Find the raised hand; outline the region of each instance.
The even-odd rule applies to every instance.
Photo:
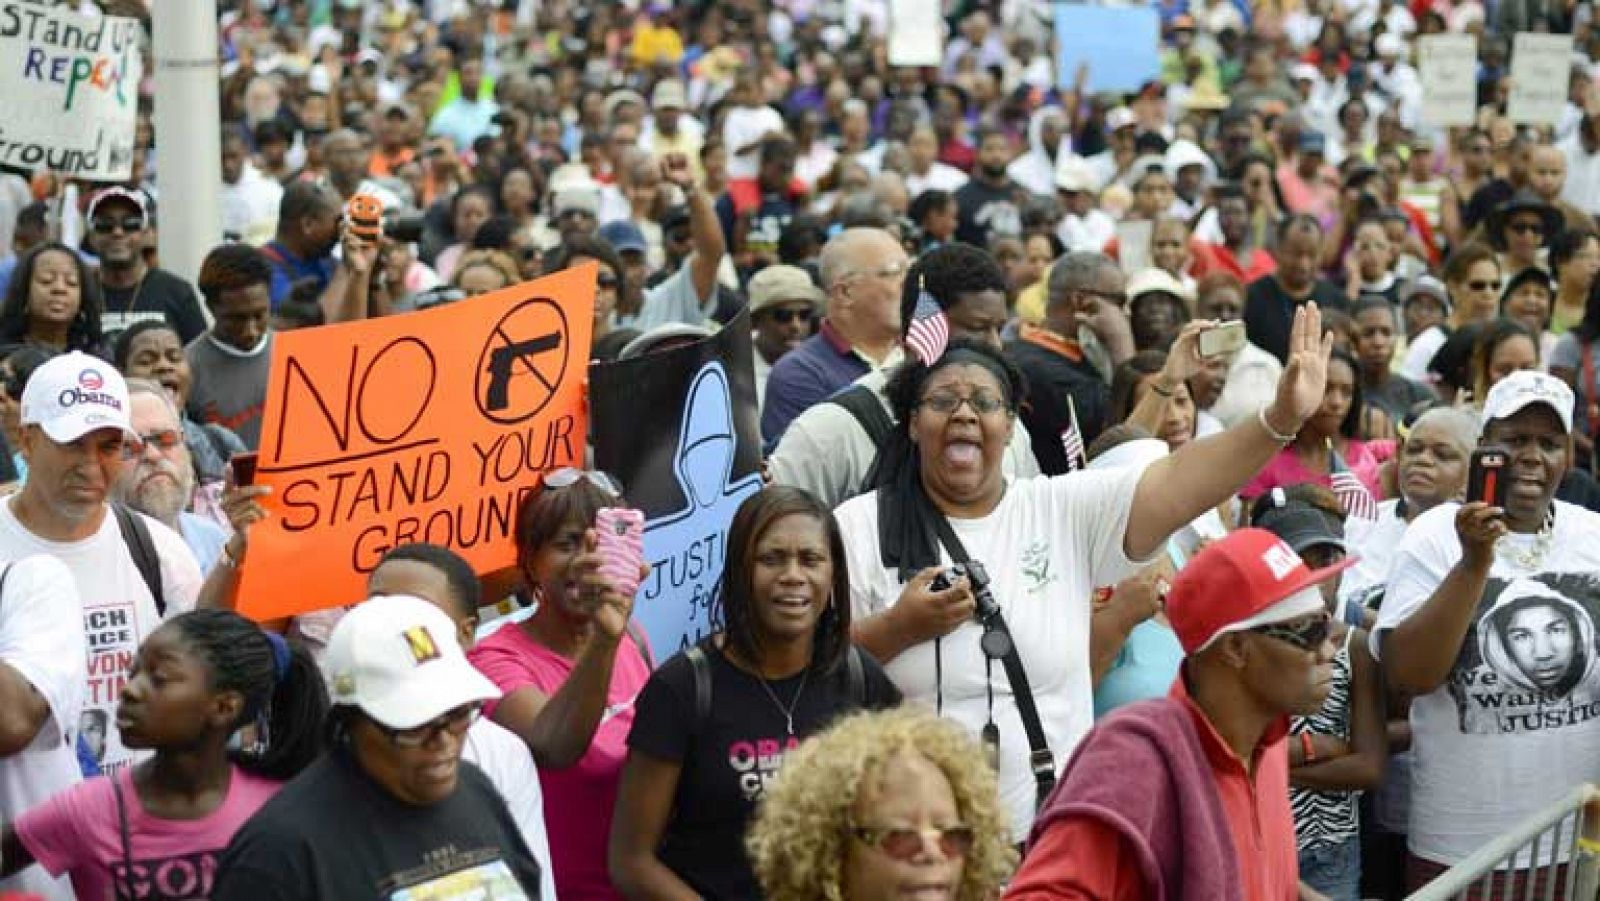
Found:
[[[1333,346],[1332,333],[1324,334],[1321,314],[1315,302],[1308,302],[1297,309],[1289,341],[1285,367],[1277,385],[1275,398],[1267,414],[1273,428],[1287,434],[1298,433],[1302,424],[1321,406],[1326,384],[1328,363]]]

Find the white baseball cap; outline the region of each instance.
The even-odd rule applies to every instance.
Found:
[[[1525,370],[1508,375],[1489,390],[1484,403],[1482,424],[1485,429],[1490,421],[1508,418],[1531,404],[1540,403],[1547,405],[1556,413],[1565,431],[1571,433],[1575,401],[1572,390],[1561,380],[1549,374],[1532,370]]]
[[[500,698],[502,692],[468,661],[457,640],[455,623],[436,606],[413,596],[394,595],[371,598],[346,613],[332,632],[324,661],[334,704],[354,706],[385,727],[399,730],[417,728],[463,705]]]
[[[97,429],[116,428],[131,436],[135,434],[131,426],[129,394],[124,379],[113,366],[80,350],[54,357],[37,367],[28,379],[21,400],[21,424],[38,425],[56,444],[68,444]]]

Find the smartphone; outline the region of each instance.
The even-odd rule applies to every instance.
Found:
[[[639,568],[643,560],[642,536],[644,528],[644,515],[642,511],[616,507],[605,507],[596,512],[595,527],[598,534],[597,549],[603,561],[599,572],[613,582],[622,593],[630,595],[637,593],[639,585]]]
[[[259,456],[257,452],[236,453],[229,460],[233,476],[234,486],[239,487],[252,485],[256,473]]]
[[[1197,349],[1200,357],[1208,359],[1232,354],[1243,348],[1246,342],[1245,324],[1241,321],[1232,321],[1212,327],[1200,332],[1197,341]]]
[[[1511,456],[1506,448],[1495,446],[1484,446],[1474,450],[1471,455],[1466,499],[1468,503],[1482,501],[1492,506],[1504,508],[1506,501],[1506,470]]]

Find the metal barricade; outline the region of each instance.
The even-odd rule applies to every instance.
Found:
[[[1538,812],[1449,869],[1424,888],[1408,896],[1406,901],[1441,901],[1473,897],[1487,901],[1550,901],[1559,897],[1571,901],[1594,901],[1600,888],[1600,790],[1587,783],[1571,791],[1567,796]],[[1527,861],[1537,861],[1549,850],[1566,848],[1566,854],[1552,854],[1552,862],[1518,871],[1524,876],[1519,887],[1505,870],[1496,871],[1525,853]],[[1568,865],[1562,873],[1562,856]]]

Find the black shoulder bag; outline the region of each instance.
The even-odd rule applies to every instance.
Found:
[[[989,661],[1000,659],[1010,684],[1029,745],[1029,765],[1036,783],[1036,810],[1042,808],[1056,782],[1053,756],[1048,744],[1029,681],[1007,623],[989,588],[987,574],[980,563],[971,558],[946,518],[935,511],[934,516],[939,539],[952,559],[966,571],[977,603],[975,617],[983,628],[981,649]],[[992,691],[990,720],[984,728],[984,740],[998,748],[998,730],[992,719]]]

